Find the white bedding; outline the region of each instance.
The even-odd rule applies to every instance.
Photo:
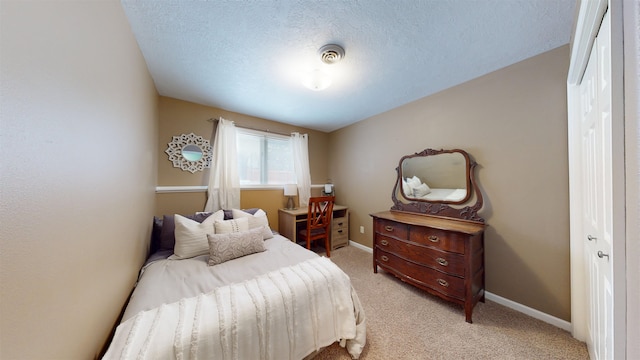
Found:
[[[466,195],[466,189],[457,189],[435,188],[431,188],[429,193],[419,198],[422,199],[432,201],[460,201],[464,199]]]
[[[207,255],[185,260],[156,260],[145,266],[110,347],[104,359],[146,358],[151,359],[189,359],[204,358],[227,359],[300,359],[338,340],[345,346],[353,358],[358,358],[366,341],[364,312],[347,275],[328,259],[322,258],[280,236],[264,241],[267,251],[242,257],[214,266],[207,266]]]

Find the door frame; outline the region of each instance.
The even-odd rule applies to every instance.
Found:
[[[582,195],[583,185],[580,178],[582,169],[580,149],[580,102],[578,86],[582,79],[596,35],[605,12],[609,11],[611,19],[611,65],[612,99],[611,109],[612,133],[613,231],[612,253],[610,258],[612,262],[614,339],[613,348],[615,358],[625,358],[627,339],[626,308],[627,304],[626,283],[626,266],[625,165],[624,90],[622,12],[623,0],[595,0],[581,2],[578,14],[571,51],[571,58],[567,81],[568,117],[569,192],[570,198],[571,318],[573,336],[585,342],[588,336],[587,324],[589,307],[587,303],[587,280],[585,275],[584,246],[585,240],[582,235]]]
[[[636,359],[640,358],[640,301],[640,237],[640,97],[640,2],[629,0],[624,2],[623,23],[624,51],[624,79],[625,87],[624,91],[625,101],[625,165],[627,226],[626,252],[627,298],[627,319],[634,319],[627,321],[626,348],[627,359]]]

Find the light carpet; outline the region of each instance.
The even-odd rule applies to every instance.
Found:
[[[463,308],[458,305],[449,303],[401,281],[380,269],[377,275],[373,273],[372,254],[352,246],[348,246],[331,252],[331,260],[348,274],[364,308],[367,319],[367,344],[361,356],[362,360],[416,359],[589,359],[585,343],[576,340],[566,331],[488,300],[484,303],[478,303],[473,312],[473,324],[466,323]],[[345,349],[334,343],[313,358],[315,360],[351,359]]]

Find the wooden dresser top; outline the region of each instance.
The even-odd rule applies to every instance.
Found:
[[[485,224],[476,222],[451,218],[436,217],[427,215],[394,211],[383,211],[369,215],[375,218],[384,219],[419,226],[426,226],[437,229],[451,231],[459,232],[471,235],[475,235],[484,231]]]

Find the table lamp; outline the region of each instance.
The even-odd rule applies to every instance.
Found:
[[[325,196],[333,196],[335,195],[334,191],[334,187],[333,184],[329,183],[328,183],[323,186],[322,194]]]
[[[293,197],[297,195],[297,185],[295,184],[287,184],[285,185],[284,186],[284,195],[288,197],[287,205],[286,209],[289,210],[294,210],[295,208]]]

